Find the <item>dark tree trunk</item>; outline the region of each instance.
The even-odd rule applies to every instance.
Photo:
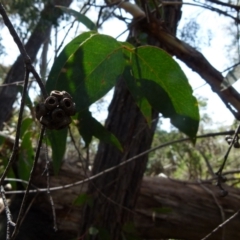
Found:
[[[117,240],[132,234],[128,228],[133,222],[133,213],[138,195],[144,171],[145,171],[148,157],[144,156],[110,173],[105,174],[96,180],[92,181],[89,185],[88,193],[93,197],[93,202],[91,206],[86,206],[83,215],[83,219],[80,230],[80,239],[101,239],[101,234],[107,234],[108,238],[112,240]],[[94,163],[92,174],[96,174],[106,169],[116,165],[150,148],[157,121],[158,113],[153,110],[153,120],[151,128],[149,128],[143,116],[136,105],[126,86],[122,78],[115,88],[114,96],[109,108],[109,114],[106,123],[106,128],[113,133],[119,139],[123,146],[123,152],[121,152],[114,147],[104,143],[100,143],[98,151]],[[174,34],[180,14],[180,9],[173,6],[166,8],[166,23]],[[91,226],[100,231],[98,236],[89,235],[88,233]],[[137,24],[133,24],[134,28],[132,31],[131,38],[137,38],[138,28]],[[159,46],[160,44],[154,39],[149,38],[147,43]]]
[[[27,52],[32,61],[34,61],[39,50],[41,46],[48,37],[49,36],[49,32],[53,24],[57,22],[57,20],[61,15],[61,11],[55,8],[55,5],[69,6],[73,0],[53,0],[51,4],[47,4],[41,13],[41,17],[39,21],[29,39],[25,46]],[[1,88],[0,93],[0,130],[3,126],[3,123],[9,120],[12,111],[12,107],[17,95],[18,90],[16,85],[12,85],[5,87]],[[24,73],[25,71],[23,59],[20,55],[12,66],[5,79],[4,84],[12,83],[24,80]]]
[[[147,155],[120,168],[97,179],[89,184],[89,193],[94,199],[93,203],[91,207],[86,207],[83,219],[83,226],[81,234],[84,237],[90,227],[93,226],[98,229],[103,229],[107,231],[111,239],[116,240],[120,238],[123,224],[129,222],[133,222],[133,216],[131,212],[134,208],[136,201],[143,174],[145,170],[147,159]],[[154,131],[156,124],[155,120],[151,129],[148,126],[146,122],[125,86],[124,82],[122,79],[116,87],[114,96],[111,104],[109,108],[109,114],[106,125],[109,131],[113,132],[123,145],[124,152],[121,152],[114,147],[106,144],[100,143],[94,166],[92,173],[93,175],[117,164],[150,148]]]

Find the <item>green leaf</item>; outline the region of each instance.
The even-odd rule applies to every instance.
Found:
[[[33,105],[30,97],[29,96],[28,91],[26,94],[25,102],[25,106],[27,106],[31,111],[33,109]],[[19,93],[22,95],[23,90],[23,86],[19,85],[17,87]]]
[[[61,6],[56,6],[56,7],[61,9],[63,12],[68,14],[76,18],[76,20],[77,20],[82,23],[90,30],[96,30],[97,32],[97,28],[96,26],[89,18],[82,14],[81,13],[69,8]]]
[[[172,212],[172,209],[167,207],[163,207],[159,208],[153,208],[152,211],[159,214],[167,214]]]
[[[152,115],[152,107],[147,99],[142,92],[142,88],[137,84],[135,79],[131,73],[131,69],[128,67],[126,67],[123,75],[126,80],[127,86],[140,110],[144,116],[149,126],[151,125]]]
[[[156,47],[144,46],[145,47],[140,47],[132,51],[132,57],[130,60],[130,64],[132,67],[132,76],[134,77],[126,79],[128,85],[132,84],[133,78],[135,82],[135,86],[137,86],[139,95],[146,98],[149,103],[157,110],[162,113],[164,117],[169,117],[173,125],[186,134],[191,137],[194,142],[198,128],[199,120],[198,104],[196,99],[192,94],[192,89],[187,80],[185,75],[177,63],[164,51]]]
[[[23,135],[22,140],[21,147],[19,153],[18,169],[17,167],[18,173],[20,178],[27,181],[29,178],[33,163],[34,159],[34,152],[32,144],[32,132],[30,131],[28,131]]]
[[[106,94],[115,84],[117,80],[122,73],[124,68],[124,62],[121,44],[111,37],[94,33],[86,33],[81,35],[68,44],[56,60],[50,72],[46,87],[48,91],[55,90],[65,90],[71,94],[76,104],[77,111],[82,111],[88,108],[93,103]]]
[[[47,134],[48,138],[50,141],[52,149],[52,153],[53,167],[55,175],[57,175],[60,169],[62,164],[62,160],[65,152],[66,146],[66,142],[68,130],[66,127],[65,129],[57,130],[47,130]]]
[[[120,143],[116,137],[110,132],[100,123],[94,118],[92,116],[90,111],[86,110],[85,111],[78,115],[79,125],[79,131],[85,142],[85,146],[87,147],[90,143],[92,139],[93,136],[104,142],[108,143],[116,147],[121,151],[123,151],[122,147]]]
[[[21,125],[20,138],[22,139],[23,136],[27,130],[29,130],[30,127],[33,122],[33,119],[31,118],[24,118]]]
[[[142,239],[140,238],[135,226],[133,222],[128,221],[127,223],[126,221],[122,227],[122,237],[127,240],[138,240]]]
[[[56,82],[58,78],[60,73],[64,70],[64,66],[67,61],[72,54],[77,51],[77,50],[82,43],[92,36],[93,35],[98,33],[95,32],[86,32],[82,34],[73,39],[70,43],[68,43],[59,55],[54,62],[54,63],[49,74],[48,79],[46,84],[46,88],[49,92],[56,89],[57,85],[57,83]]]
[[[130,44],[126,42],[122,43],[121,43],[124,49],[123,52],[124,52],[125,62],[126,67],[125,68],[123,74],[124,79],[128,80],[126,82],[126,83],[129,90],[139,108],[146,120],[149,126],[150,126],[152,118],[152,107],[149,103],[147,99],[143,95],[140,86],[139,87],[137,83],[136,85],[136,80],[132,74],[130,73],[132,72],[131,65],[131,56],[133,51],[134,53],[134,47]]]
[[[90,235],[94,235],[94,236],[98,234],[99,233],[98,229],[94,227],[90,227],[89,229],[89,233]]]
[[[75,199],[74,204],[76,206],[82,206],[86,204],[88,204],[91,208],[93,205],[93,198],[89,195],[85,193],[84,193],[82,194],[81,194]]]

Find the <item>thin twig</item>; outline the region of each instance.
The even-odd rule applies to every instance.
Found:
[[[11,83],[7,83],[3,84],[0,85],[0,88],[5,87],[17,85],[23,85],[24,83],[24,79],[23,81],[19,81]],[[29,80],[29,84],[31,82],[33,82],[33,80]]]
[[[227,195],[227,191],[223,188],[221,184],[224,180],[222,173],[223,170],[226,163],[228,157],[233,145],[234,144],[240,130],[240,123],[235,132],[232,140],[224,157],[224,160],[218,171],[217,170],[216,174],[218,178],[217,186],[218,184],[218,186],[222,191],[223,196],[226,196]]]
[[[110,198],[111,197],[106,196],[101,190],[101,189],[98,188],[93,181],[90,181],[90,183],[94,188],[97,192],[98,193],[105,199],[111,203],[117,206],[122,209],[126,210],[126,211],[134,214],[136,213],[132,211],[126,207],[123,206],[118,203]],[[71,131],[70,127],[69,126],[69,131],[71,139],[77,152],[79,156],[79,158],[82,162],[83,170],[86,177],[89,178],[87,173],[87,169],[84,167],[83,160],[84,160],[82,155],[79,150],[76,144],[75,140]]]
[[[232,4],[226,3],[221,1],[215,0],[206,0],[212,3],[217,4],[223,6],[224,6],[235,9],[237,11],[239,11],[240,10],[240,6]]]
[[[47,194],[49,198],[50,204],[52,209],[53,219],[53,227],[56,232],[58,230],[56,218],[56,214],[54,202],[51,194],[50,187],[50,180],[49,167],[50,163],[48,155],[47,146],[46,147],[46,167],[45,169],[47,181]]]
[[[17,154],[18,153],[19,145],[20,133],[22,121],[23,111],[24,111],[25,101],[27,93],[27,89],[29,77],[29,72],[27,68],[25,70],[25,77],[23,89],[22,94],[21,104],[20,107],[18,119],[16,133],[16,135],[12,152],[6,168],[5,168],[0,180],[0,185],[2,185],[5,178],[8,172],[8,171],[14,162]],[[1,3],[0,5],[1,7]]]
[[[6,12],[1,2],[0,5],[0,14],[1,14],[4,21],[5,25],[8,29],[16,44],[21,54],[24,59],[24,63],[25,63],[27,68],[34,76],[41,90],[44,97],[46,98],[48,95],[46,91],[45,87],[41,79],[37,73],[35,69],[32,65],[31,60],[28,54],[27,53],[25,48],[19,37],[12,24],[6,13]]]
[[[210,233],[200,240],[205,240],[209,238],[210,236],[216,232],[221,228],[223,227],[238,215],[240,211],[240,208],[238,211],[226,220],[226,221],[219,225]]]
[[[30,174],[30,175],[27,187],[26,188],[25,195],[24,195],[20,209],[16,223],[16,226],[12,235],[12,236],[11,240],[14,240],[19,230],[22,220],[25,208],[25,206],[28,195],[35,171],[41,148],[43,137],[45,132],[45,128],[46,127],[42,126],[40,134],[37,148],[33,164]]]
[[[206,164],[209,172],[212,177],[215,177],[215,174],[211,165],[206,155],[205,154],[204,150],[200,147],[201,148],[198,148],[199,153],[200,153],[205,161]]]
[[[14,41],[18,47],[19,50],[21,54],[24,59],[24,61],[27,65],[27,63],[31,63],[31,60],[26,51],[26,50],[14,28],[10,20],[7,15],[5,10],[1,2],[0,5],[0,14],[2,15],[5,25],[8,29],[10,33],[13,38]]]
[[[225,215],[224,210],[220,204],[216,197],[212,191],[202,184],[200,184],[201,187],[212,196],[214,200],[220,211],[221,216],[222,220],[223,223],[225,220]],[[225,238],[225,229],[223,226],[222,233],[222,240],[226,239]]]
[[[10,240],[10,225],[13,226],[15,226],[15,224],[12,220],[11,212],[10,211],[7,201],[5,194],[4,188],[1,184],[0,188],[1,194],[5,209],[5,211],[7,219],[7,225],[6,236],[6,240]]]
[[[50,188],[51,191],[55,191],[59,190],[66,189],[79,185],[83,184],[99,177],[120,167],[137,159],[138,158],[143,156],[158,149],[160,149],[169,146],[173,144],[180,143],[182,142],[191,140],[191,138],[183,138],[181,139],[180,139],[168,142],[155,147],[145,151],[117,165],[107,169],[101,172],[86,179],[69,184],[64,185]],[[214,133],[210,133],[197,136],[196,137],[197,139],[211,137],[225,135],[231,135],[235,132],[232,129],[231,131],[227,131]],[[44,188],[40,188],[36,190],[30,190],[29,193],[44,192],[48,190]],[[10,191],[5,194],[13,194],[24,193],[24,191]]]

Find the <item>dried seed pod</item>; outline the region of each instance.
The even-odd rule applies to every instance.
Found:
[[[75,114],[76,112],[75,107],[75,103],[69,98],[65,98],[60,101],[60,106],[64,111],[67,115],[71,116]]]
[[[55,129],[58,130],[62,129],[68,126],[71,122],[71,118],[69,116],[65,116],[62,120],[62,121],[55,125]]]
[[[44,104],[45,103],[38,103],[35,108],[36,116],[36,117],[39,121],[41,117],[47,114],[47,110]]]
[[[57,90],[53,90],[52,92],[51,90],[50,96],[53,96],[57,98],[59,102],[60,102],[63,97],[64,99],[63,93],[62,92]]]
[[[68,98],[72,100],[72,96],[67,92],[66,91],[62,91],[62,94],[64,98]]]
[[[59,104],[58,100],[57,98],[53,96],[48,96],[50,97],[46,98],[45,103],[45,105],[48,110],[52,110],[56,108]]]
[[[53,124],[57,123],[62,122],[65,117],[65,113],[62,109],[58,108],[57,108],[55,109],[54,109],[51,115],[53,123]]]

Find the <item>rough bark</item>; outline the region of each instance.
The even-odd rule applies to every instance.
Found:
[[[91,226],[98,228],[106,229],[109,233],[111,239],[117,240],[121,235],[122,227],[124,223],[132,221],[133,216],[131,212],[134,208],[142,177],[145,170],[147,159],[147,155],[135,161],[97,179],[89,184],[89,194],[93,194],[94,198],[92,207],[87,206],[84,212],[84,221],[82,221],[82,231],[80,235],[84,239],[85,234]],[[146,122],[125,86],[122,80],[116,87],[114,97],[109,109],[109,114],[106,126],[109,131],[113,132],[123,145],[124,152],[121,152],[112,146],[100,143],[92,174],[95,174],[118,164],[126,159],[136,155],[142,151],[149,149],[152,141],[152,137],[156,123],[155,121],[151,130]],[[107,201],[105,196],[112,200]]]
[[[57,22],[57,20],[61,15],[61,11],[55,8],[55,5],[69,6],[73,0],[55,0],[48,4],[47,4],[41,13],[41,17],[29,39],[25,46],[27,52],[32,61],[35,61],[36,56],[41,46],[48,37],[51,28],[53,24]],[[0,130],[3,126],[3,123],[7,121],[11,115],[12,109],[13,104],[16,99],[17,94],[18,90],[16,85],[9,85],[11,86],[4,87],[0,89]],[[24,71],[25,71],[23,59],[20,55],[14,63],[11,68],[7,75],[6,80],[5,78],[4,84],[15,83],[13,82],[23,81],[24,77]]]
[[[144,172],[146,168],[147,156],[143,156],[137,160],[125,165],[125,166],[103,176],[91,182],[89,185],[88,193],[93,196],[93,202],[92,206],[86,206],[83,213],[83,217],[84,221],[81,222],[80,235],[80,239],[99,239],[99,236],[93,236],[88,234],[89,227],[93,227],[105,231],[109,238],[113,240],[122,239],[123,236],[128,237],[130,233],[123,228],[133,221],[134,216],[133,211],[135,206]],[[106,128],[116,136],[122,144],[123,148],[123,152],[121,152],[114,147],[104,143],[100,143],[99,148],[94,163],[92,174],[96,174],[144,151],[150,148],[157,121],[156,120],[158,113],[154,110],[152,116],[154,120],[150,129],[144,118],[124,83],[124,79],[121,79],[115,89],[114,96],[109,108],[109,114],[106,123]],[[172,31],[175,31],[179,16],[180,9],[173,7],[167,7],[166,15]],[[136,37],[137,29],[137,24],[134,24],[131,37]],[[157,45],[158,42],[150,38],[147,43]]]
[[[234,214],[240,209],[239,194],[239,190],[225,186],[229,193],[228,197],[221,197],[219,188],[216,186],[209,183],[204,184],[183,182],[162,178],[158,178],[144,178],[137,203],[135,220],[134,222],[138,233],[145,239],[157,239],[164,238],[191,240],[200,240],[210,233],[222,223]],[[218,240],[223,239],[232,240],[240,238],[239,227],[240,220],[239,215],[221,228],[220,228],[207,239],[212,240]],[[161,212],[161,208],[165,209],[169,208],[170,212],[166,213]]]

